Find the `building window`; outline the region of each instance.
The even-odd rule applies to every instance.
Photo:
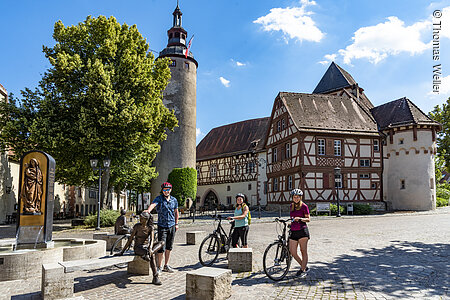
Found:
[[[97,194],[96,191],[93,190],[89,190],[89,198],[95,199],[97,198]]]
[[[251,162],[247,163],[248,167],[248,172],[250,173],[254,173],[255,171],[255,164],[252,160]]]
[[[227,187],[227,191],[231,191],[231,186],[229,184]]]
[[[376,140],[376,139],[372,142],[374,143],[373,146],[374,152],[379,152],[379,140]]]
[[[289,175],[287,181],[288,185],[288,189],[289,191],[292,190],[292,175]]]
[[[325,155],[325,139],[318,139],[318,155]]]
[[[370,167],[370,160],[368,159],[361,159],[360,162],[360,166],[363,167]]]
[[[176,67],[176,61],[174,60],[173,59],[169,65],[169,67]]]
[[[281,130],[281,121],[279,121],[281,120],[277,121],[277,132],[280,132]]]
[[[372,183],[371,186],[372,189],[377,189],[377,183]]]
[[[406,180],[402,179],[400,181],[400,189],[405,189],[406,187],[405,181]]]
[[[370,174],[361,174],[358,176],[362,179],[366,179],[370,178]]]
[[[232,197],[231,196],[227,196],[227,204],[230,205],[231,205]]]
[[[268,190],[268,182],[266,181],[264,181],[264,194],[267,194]]]
[[[216,165],[211,165],[210,170],[210,174],[211,178],[216,177],[217,173],[217,169]]]
[[[334,140],[334,155],[337,156],[341,156],[341,141],[339,140]]]
[[[277,148],[273,148],[272,151],[272,156],[273,156],[272,158],[273,162],[277,162]]]
[[[82,189],[80,186],[78,189],[78,196],[81,197],[82,195]]]
[[[187,62],[185,62],[184,67],[185,65],[185,69],[189,69],[189,63]]]
[[[399,143],[400,145],[404,144],[404,140],[402,137],[400,140],[399,138]]]
[[[239,165],[235,165],[235,175],[239,175],[240,173],[240,166]]]
[[[291,157],[291,148],[290,143],[286,143],[285,146],[285,154],[287,159]]]
[[[197,166],[196,168],[197,172],[197,177],[199,180],[200,176],[200,167]]]
[[[251,190],[252,186],[251,184],[248,184],[248,190]]]
[[[285,121],[284,117],[281,121],[281,128],[283,131],[286,127]]]
[[[276,192],[278,191],[278,178],[274,178],[273,181],[273,191]]]

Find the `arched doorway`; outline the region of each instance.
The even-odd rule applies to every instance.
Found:
[[[204,200],[204,208],[208,210],[212,210],[218,207],[218,198],[216,194],[211,190],[212,191],[209,191]]]

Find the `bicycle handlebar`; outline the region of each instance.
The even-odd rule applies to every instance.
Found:
[[[275,218],[275,221],[273,222],[277,222],[286,223],[292,220],[289,219],[285,220],[279,218]]]

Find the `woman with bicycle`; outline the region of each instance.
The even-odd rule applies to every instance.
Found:
[[[227,220],[235,220],[234,230],[232,234],[232,247],[237,247],[238,241],[240,237],[241,243],[243,248],[248,248],[247,237],[249,229],[248,220],[249,207],[245,203],[245,195],[239,192],[236,196],[236,206],[233,217],[228,217]]]
[[[308,261],[307,244],[310,237],[308,227],[306,223],[310,221],[310,215],[308,206],[302,201],[303,193],[300,189],[295,189],[291,191],[292,201],[293,201],[290,206],[291,228],[291,232],[289,238],[289,250],[291,254],[294,258],[300,265],[300,269],[296,275],[298,276],[305,277],[307,272],[309,269],[307,266]],[[299,245],[302,258],[301,259],[297,251]]]

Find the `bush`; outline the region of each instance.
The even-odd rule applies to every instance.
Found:
[[[446,199],[439,197],[437,197],[436,200],[436,206],[439,207],[448,206],[449,204],[449,200],[448,198]]]
[[[368,204],[361,204],[355,203],[353,206],[354,210],[354,214],[357,215],[366,215],[371,214],[373,210],[371,206]]]
[[[196,200],[197,182],[197,173],[196,169],[192,168],[174,168],[168,177],[168,181],[172,184],[172,190],[171,195],[175,197],[178,201],[179,207],[185,207],[185,200],[190,197],[192,200]]]
[[[119,211],[111,210],[101,210],[100,213],[100,226],[103,227],[107,227],[114,226],[117,218],[121,215]],[[96,227],[97,225],[97,215],[98,214],[94,213],[86,217],[84,221],[84,224],[89,227]]]
[[[335,204],[330,204],[331,214],[332,215],[337,215],[337,205]],[[344,214],[345,210],[345,207],[342,205],[340,205],[340,213],[343,214]]]
[[[436,197],[437,197],[445,199],[449,199],[450,197],[450,190],[445,187],[444,185],[438,185],[436,191]]]

